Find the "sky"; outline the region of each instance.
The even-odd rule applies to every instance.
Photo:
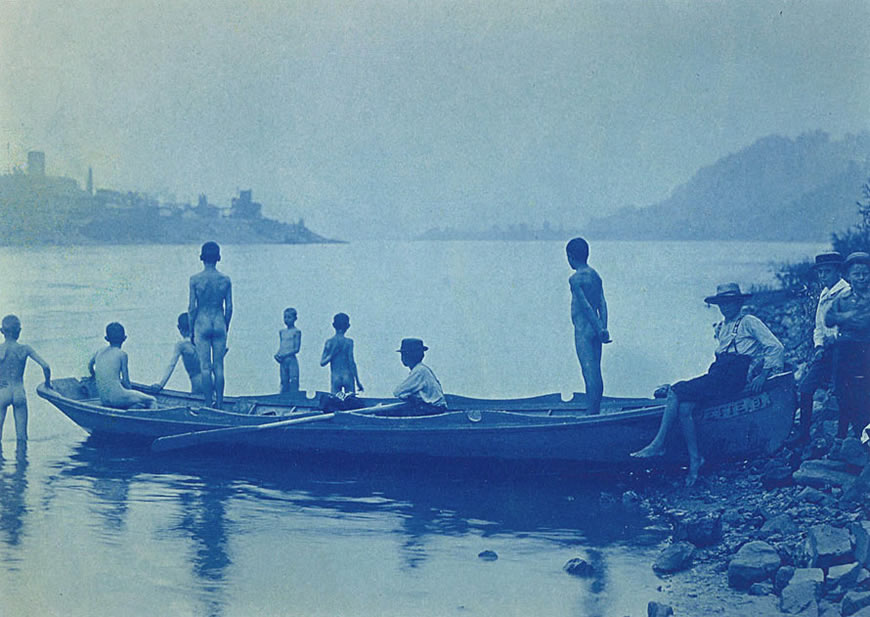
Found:
[[[28,149],[44,150],[49,173],[84,180],[91,165],[96,187],[142,191],[192,202],[203,191],[214,204],[227,205],[239,189],[252,189],[267,216],[291,221],[301,217],[320,234],[347,239],[413,236],[437,225],[473,229],[546,221],[572,228],[628,205],[647,205],[665,198],[699,168],[773,133],[794,137],[806,131],[825,130],[836,137],[870,128],[870,3],[831,0],[774,2],[614,1],[382,1],[346,2],[277,0],[221,1],[0,0],[0,129],[2,170],[24,163]]]

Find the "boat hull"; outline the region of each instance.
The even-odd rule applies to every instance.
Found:
[[[347,412],[338,414],[331,420],[236,434],[223,445],[272,449],[301,454],[338,454],[358,456],[409,456],[526,461],[561,461],[598,468],[655,463],[678,463],[686,461],[685,447],[677,425],[669,437],[664,458],[640,461],[628,455],[646,445],[656,433],[663,413],[662,401],[651,399],[607,399],[601,416],[584,415],[582,395],[567,403],[552,395],[538,398],[495,401],[454,397],[451,404],[460,407],[434,416],[394,417]],[[194,398],[171,392],[160,403],[185,403],[153,410],[119,411],[102,407],[92,400],[77,400],[68,392],[76,386],[65,382],[59,391],[41,386],[37,391],[87,432],[149,441],[159,437],[208,429],[273,423],[277,416],[302,417],[319,413],[313,400],[308,407],[303,397],[294,405],[279,397],[246,397],[230,403],[241,409],[253,403],[275,415],[259,415],[219,411],[197,406]],[[795,406],[794,381],[789,372],[770,379],[762,392],[698,409],[695,415],[699,446],[708,459],[733,459],[774,452],[781,446],[791,430]]]

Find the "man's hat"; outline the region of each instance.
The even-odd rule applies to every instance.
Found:
[[[855,264],[864,264],[870,266],[870,253],[860,251],[849,254],[845,261],[846,267],[848,268]]]
[[[417,338],[404,338],[401,342],[400,349],[396,350],[398,352],[424,352],[429,349],[424,345],[422,340]]]
[[[210,241],[202,245],[200,258],[202,261],[215,262],[220,261],[220,247],[216,242]]]
[[[742,300],[751,297],[751,294],[743,293],[741,291],[738,284],[733,282],[718,285],[715,295],[706,297],[705,302],[709,304],[718,304],[724,301],[728,301],[737,299]]]
[[[832,266],[839,268],[843,266],[844,259],[841,253],[834,251],[818,254],[815,258],[815,262],[813,267]]]

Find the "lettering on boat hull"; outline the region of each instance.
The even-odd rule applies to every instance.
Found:
[[[708,420],[721,420],[749,414],[770,406],[772,405],[770,396],[766,391],[759,394],[736,401],[716,406],[704,410],[703,415],[703,419]]]

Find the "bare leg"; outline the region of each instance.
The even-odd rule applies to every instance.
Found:
[[[204,397],[204,402],[207,407],[212,404],[214,396],[214,387],[212,375],[211,350],[210,341],[197,335],[196,339],[195,348],[199,359],[202,379],[202,390]]]
[[[225,336],[215,336],[212,340],[212,348],[214,371],[215,406],[220,409],[223,402],[225,381],[224,378],[224,358],[226,351],[226,337]]]
[[[25,401],[15,402],[13,405],[13,412],[16,430],[16,438],[18,442],[26,442],[28,438],[27,428],[28,420],[28,410],[26,400]]]
[[[2,434],[8,407],[8,405],[2,405],[2,408],[0,408],[0,440],[2,440]]]
[[[601,402],[603,395],[603,380],[601,370],[602,342],[597,338],[593,340],[575,331],[575,347],[585,384],[588,406],[588,414],[595,415],[600,413]]]
[[[686,486],[693,486],[697,480],[698,472],[704,461],[703,457],[700,456],[697,443],[697,438],[693,414],[695,407],[695,403],[681,403],[679,407],[679,413],[683,434],[686,444],[689,456],[689,472],[686,482]]]
[[[630,455],[639,458],[646,458],[664,455],[664,448],[665,440],[670,429],[679,414],[680,403],[676,395],[669,389],[665,404],[665,409],[661,420],[659,429],[653,440],[646,446],[642,449]]]

